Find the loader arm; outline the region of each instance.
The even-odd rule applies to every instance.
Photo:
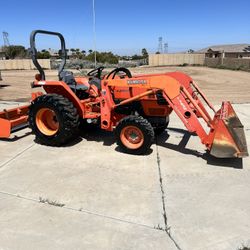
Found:
[[[190,77],[182,73],[174,72],[175,73],[170,73],[155,75],[143,75],[127,79],[121,79],[105,80],[103,83],[103,88],[108,94],[110,87],[133,87],[147,89],[147,91],[143,94],[138,95],[124,101],[126,104],[133,101],[138,100],[143,96],[161,91],[169,106],[171,107],[181,120],[189,132],[197,134],[200,138],[202,144],[204,144],[211,154],[219,158],[243,157],[248,156],[246,141],[243,127],[239,119],[234,111],[230,102],[223,102],[221,109],[216,112],[214,108],[203,93]],[[112,103],[112,100],[108,100],[107,106],[103,109],[107,114],[103,114],[104,118],[108,114],[108,109],[114,109],[117,105],[121,105],[124,103],[116,104]],[[215,114],[213,118],[210,116],[203,103],[206,103],[207,105]],[[201,119],[203,119],[209,131],[201,124]]]

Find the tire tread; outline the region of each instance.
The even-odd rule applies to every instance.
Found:
[[[74,106],[72,102],[71,102],[66,98],[60,95],[56,94],[46,94],[41,96],[40,96],[33,101],[30,106],[29,111],[28,122],[29,120],[29,125],[36,137],[36,139],[39,143],[50,146],[60,146],[68,142],[74,138],[77,134],[79,125],[79,116],[77,110]],[[61,121],[62,125],[56,135],[51,137],[45,135],[40,132],[36,125],[36,114],[38,110],[43,107],[49,107],[54,109],[60,116]]]

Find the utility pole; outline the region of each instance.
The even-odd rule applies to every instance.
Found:
[[[96,22],[95,7],[95,0],[92,0],[93,14],[93,37],[94,51],[94,55],[95,69],[97,65],[96,58]]]

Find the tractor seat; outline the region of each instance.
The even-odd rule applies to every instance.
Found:
[[[76,82],[72,72],[68,71],[64,71],[62,72],[61,72],[59,76],[59,80],[64,82],[74,91],[84,91],[88,90],[88,87],[82,84],[77,84],[77,82]]]
[[[79,85],[68,85],[69,87],[76,90],[76,91],[80,90],[84,91],[88,90],[88,87],[87,86],[82,84],[77,84]]]
[[[64,82],[68,85],[76,85],[76,82],[72,72],[68,71],[62,71],[59,75],[59,80]]]

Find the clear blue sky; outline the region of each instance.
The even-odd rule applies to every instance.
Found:
[[[151,53],[157,50],[159,36],[163,37],[164,41],[169,43],[169,52],[182,51],[190,48],[197,49],[212,45],[234,43],[250,43],[250,0],[167,0],[127,0],[123,1],[115,0],[95,0],[96,8],[96,18],[97,50],[106,50],[121,54],[140,53],[142,47],[146,47]],[[69,1],[63,0],[43,0],[39,1],[33,0],[10,0],[1,2],[0,27],[0,31],[7,31],[9,35],[10,44],[19,44],[29,47],[29,35],[32,29],[46,29],[63,33],[66,39],[67,48],[79,48],[88,50],[93,48],[92,16],[92,0],[73,0]],[[37,44],[41,48],[58,48],[56,40],[44,38]],[[0,38],[0,46],[4,43]]]

